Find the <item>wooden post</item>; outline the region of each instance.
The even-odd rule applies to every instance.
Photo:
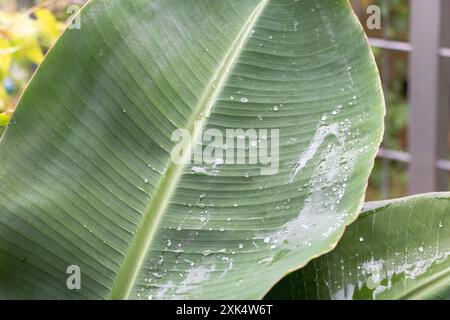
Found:
[[[443,90],[446,84],[441,81],[445,78],[439,54],[443,34],[441,26],[443,22],[448,19],[449,12],[443,12],[443,8],[448,6],[448,0],[410,0],[411,8],[410,22],[412,51],[410,58],[410,108],[409,147],[411,156],[410,171],[410,181],[409,190],[411,194],[436,191],[445,189],[449,186],[444,186],[437,170],[437,162],[439,158],[447,149],[447,144],[442,142],[443,137],[448,137],[448,107],[445,97],[449,90]],[[446,125],[444,119],[447,121]]]

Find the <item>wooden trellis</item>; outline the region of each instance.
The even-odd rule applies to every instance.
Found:
[[[410,9],[410,42],[402,42],[385,39],[369,39],[372,46],[388,50],[400,51],[409,53],[409,96],[410,108],[408,153],[402,151],[381,149],[379,153],[380,158],[409,163],[409,190],[410,194],[448,190],[448,172],[450,172],[450,162],[448,158],[448,142],[450,118],[450,0],[409,0]],[[361,10],[358,0],[354,0],[356,11]],[[360,12],[360,17],[364,18],[364,12]]]

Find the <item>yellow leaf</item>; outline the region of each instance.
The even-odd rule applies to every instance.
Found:
[[[8,95],[3,85],[0,82],[0,100],[6,99],[8,96]]]
[[[26,48],[24,52],[27,58],[29,59],[36,64],[40,64],[42,61],[44,57],[42,50],[38,43],[34,43],[36,44],[30,45]]]
[[[58,23],[55,17],[51,11],[47,9],[39,9],[34,13],[36,17],[41,37],[43,37],[45,41],[49,43],[53,42],[57,38],[59,34],[59,30]]]
[[[42,51],[39,46],[38,35],[38,26],[36,21],[23,14],[15,14],[11,20],[9,26],[6,31],[6,34],[10,41],[11,46],[19,48],[13,55],[13,59],[14,58],[20,59],[24,57],[30,60],[35,63],[40,63],[42,60]]]
[[[12,113],[6,114],[8,113],[0,113],[0,127],[2,127],[3,125],[3,127],[7,126],[10,120]]]
[[[9,33],[11,37],[20,39],[37,38],[38,33],[36,21],[25,15],[17,13],[13,17],[10,21],[10,24],[7,32]]]
[[[4,90],[4,86],[0,83],[0,112],[5,111],[8,105],[8,102],[9,98],[7,93],[5,89]]]
[[[11,62],[12,58],[12,54],[6,50],[2,51],[1,49],[6,49],[10,47],[10,44],[8,40],[4,38],[0,37],[0,81],[4,79],[7,76],[8,72]]]

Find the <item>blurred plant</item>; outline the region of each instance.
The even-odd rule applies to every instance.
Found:
[[[10,12],[3,10],[0,11],[0,127],[6,126],[16,103],[18,97],[22,92],[35,69],[41,62],[45,53],[56,40],[66,24],[57,20],[54,14],[49,9],[41,7],[39,4],[23,12]],[[4,130],[0,129],[0,134]]]
[[[408,97],[408,54],[396,51],[373,48],[382,79],[387,107],[385,136],[383,142],[383,148],[403,151],[407,150],[408,143],[407,138],[407,129],[409,116]],[[374,38],[381,38],[399,41],[409,41],[409,0],[352,0],[354,7],[364,26],[367,18],[366,8],[371,5],[377,5],[381,8],[382,30],[365,30],[368,36]],[[369,183],[366,200],[368,201],[405,196],[407,192],[408,176],[408,168],[405,164],[381,159],[377,159]]]

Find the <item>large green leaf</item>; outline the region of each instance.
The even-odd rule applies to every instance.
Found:
[[[410,197],[396,200],[371,203],[367,204],[359,219],[350,226],[334,251],[310,262],[305,268],[289,275],[273,288],[267,298],[277,299],[281,298],[288,299],[401,299],[450,298],[450,260],[448,256],[450,252],[450,193],[440,193]]]
[[[20,101],[11,126],[6,131],[0,143],[0,297],[5,298],[156,298],[261,298],[268,289],[289,270],[294,270],[306,264],[308,260],[331,249],[342,235],[345,226],[354,221],[362,206],[364,190],[383,131],[384,105],[376,66],[363,32],[347,1],[244,0],[149,0],[119,1],[93,0],[81,12],[81,29],[68,30],[46,58]],[[186,128],[199,142],[200,134],[196,120],[206,129],[279,129],[279,171],[274,176],[261,175],[262,164],[230,164],[176,165],[170,155],[176,144],[170,137],[176,128]],[[82,289],[70,291],[66,287],[68,265],[80,266],[82,274]],[[276,138],[259,136],[259,143]]]

